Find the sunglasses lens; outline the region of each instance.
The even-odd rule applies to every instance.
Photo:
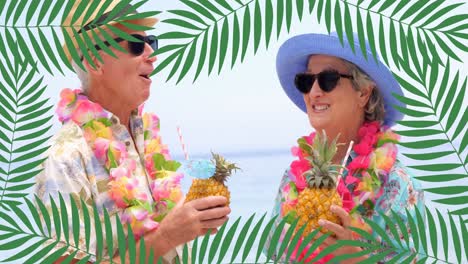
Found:
[[[312,75],[310,74],[300,73],[296,75],[295,80],[295,85],[296,87],[301,93],[306,94],[310,91],[315,80],[315,77]]]
[[[140,42],[128,41],[129,50],[133,55],[138,56],[142,54],[144,50],[145,45],[144,38],[143,36],[136,34],[132,34],[132,36],[142,41]]]
[[[158,48],[158,41],[156,37],[157,36],[151,35],[149,36],[147,36],[147,42],[151,47],[154,50],[152,51],[156,51]]]
[[[336,72],[323,72],[319,74],[318,79],[319,84],[321,89],[325,92],[330,92],[336,87],[337,83],[340,78],[340,75]]]
[[[144,51],[146,43],[148,43],[155,52],[158,48],[158,42],[155,36],[151,35],[146,37],[136,34],[132,35],[132,36],[142,41],[140,42],[135,42],[129,41],[129,49],[132,54],[136,56],[137,56],[141,55]]]

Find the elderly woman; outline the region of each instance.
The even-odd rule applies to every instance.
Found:
[[[414,216],[417,208],[423,213],[423,194],[418,183],[412,178],[396,157],[398,136],[389,129],[403,116],[392,106],[398,104],[391,93],[402,95],[402,91],[392,74],[379,59],[375,60],[369,47],[364,47],[367,54],[367,59],[362,55],[360,46],[356,42],[355,53],[345,40],[343,46],[336,35],[304,34],[289,39],[280,47],[277,58],[277,71],[282,87],[290,99],[303,111],[307,113],[310,124],[318,133],[324,130],[330,141],[338,136],[338,143],[342,143],[331,160],[333,164],[345,164],[342,178],[336,188],[342,206],[333,205],[307,214],[313,216],[324,216],[332,212],[337,221],[319,219],[315,229],[319,226],[333,233],[323,242],[322,248],[334,244],[339,240],[361,239],[347,227],[363,222],[363,218],[371,219],[378,224],[392,236],[380,214],[390,215],[392,210],[407,222],[406,209]],[[305,157],[300,148],[294,147],[293,154],[299,159],[292,162],[282,178],[273,214],[279,216],[276,223],[285,218],[293,219],[305,213],[299,207],[300,194],[308,187],[317,188],[310,181],[313,176],[312,165]],[[358,254],[364,250],[360,247],[344,246],[333,252],[334,256],[349,254]],[[292,256],[293,260],[304,260],[307,248],[302,252],[297,252],[297,247]],[[302,138],[311,147],[316,136],[315,132]],[[353,264],[370,256],[364,253],[348,262]],[[321,196],[318,204],[329,204],[329,197]],[[351,140],[355,143],[348,157],[346,153]],[[316,253],[305,260],[310,262]],[[328,260],[333,257],[329,255],[321,261]],[[357,226],[366,229],[366,224]]]

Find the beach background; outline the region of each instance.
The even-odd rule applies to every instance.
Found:
[[[261,47],[254,56],[253,49],[249,51],[243,64],[239,62],[231,69],[226,65],[219,76],[215,70],[209,78],[204,70],[196,83],[192,82],[194,72],[176,85],[174,80],[165,83],[168,73],[167,69],[160,74],[153,77],[153,84],[151,96],[145,106],[145,110],[157,113],[161,120],[161,129],[164,143],[168,144],[173,157],[181,161],[184,157],[177,133],[177,127],[181,128],[190,158],[208,158],[211,151],[222,154],[229,160],[236,162],[243,170],[234,174],[228,181],[232,199],[230,221],[242,216],[241,226],[254,212],[258,218],[266,212],[270,212],[276,195],[279,182],[284,171],[293,159],[289,149],[296,143],[297,138],[312,131],[306,115],[297,108],[287,97],[280,86],[276,75],[275,60],[277,50],[284,41],[294,35],[311,32],[326,33],[325,25],[317,25],[313,16],[306,15],[301,23],[293,16],[292,28],[289,33],[283,32],[277,41],[272,39],[268,51]],[[61,88],[79,88],[79,80],[69,71],[64,77],[58,71],[53,77],[45,73],[45,81],[49,86],[43,97],[50,97],[50,104],[56,104]],[[151,0],[139,11],[178,9],[185,7],[178,1],[161,1]],[[426,193],[426,205],[445,213],[451,207],[430,202],[437,196]],[[450,65],[453,71],[460,70],[466,75],[468,57],[466,53],[460,55],[465,63],[454,62]],[[169,25],[160,23],[152,33],[157,35],[172,29]],[[415,161],[399,156],[405,165],[415,165]],[[191,180],[188,176],[183,181],[184,191],[188,190]],[[0,252],[0,259],[15,253],[17,250]],[[51,135],[60,127],[55,118]],[[422,182],[424,188],[436,187],[438,185]],[[255,251],[247,259],[252,263],[255,259]],[[425,176],[420,172],[414,171],[415,176]],[[430,151],[442,151],[447,149],[437,148]],[[160,46],[165,45],[164,41],[160,41]],[[400,148],[402,154],[407,150]],[[465,106],[468,101],[465,97]]]

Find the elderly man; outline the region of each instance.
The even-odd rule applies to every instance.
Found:
[[[178,163],[172,160],[159,135],[159,119],[154,115],[141,113],[138,109],[149,97],[151,81],[148,76],[152,72],[156,57],[149,57],[157,47],[157,39],[140,31],[131,30],[116,22],[112,26],[130,34],[141,42],[127,41],[116,37],[104,25],[99,28],[86,26],[93,17],[83,21],[83,14],[75,24],[86,25],[78,31],[78,37],[85,33],[92,37],[91,30],[101,36],[103,30],[114,37],[120,48],[114,48],[105,41],[95,47],[101,50],[105,44],[115,56],[110,55],[100,50],[98,54],[75,52],[64,48],[71,61],[72,54],[81,56],[86,72],[73,63],[82,84],[82,90],[63,89],[57,109],[58,118],[64,124],[55,136],[42,172],[37,178],[37,195],[51,210],[53,202],[59,204],[59,191],[67,203],[69,218],[68,223],[72,225],[70,201],[74,201],[78,207],[86,206],[90,213],[95,203],[103,226],[105,210],[111,218],[113,241],[105,241],[108,234],[104,234],[104,248],[98,248],[97,236],[94,231],[94,218],[91,214],[91,240],[84,239],[85,229],[82,218],[79,241],[76,245],[70,233],[70,246],[60,261],[72,253],[75,260],[91,255],[88,261],[96,261],[101,256],[112,256],[114,261],[118,262],[116,216],[124,225],[131,225],[137,241],[137,257],[143,239],[147,257],[152,250],[156,259],[162,255],[165,262],[173,263],[176,256],[181,254],[181,246],[211,229],[215,232],[226,220],[230,210],[224,197],[211,197],[195,200],[184,204],[179,185],[181,174],[177,172]],[[158,21],[154,17],[126,22],[151,27]],[[113,1],[96,23],[103,22],[120,1]],[[68,246],[62,234],[57,249]],[[108,246],[111,242],[114,246],[111,253]],[[78,51],[77,39],[72,39]],[[82,1],[76,1],[75,10]],[[65,23],[71,21],[71,16]]]

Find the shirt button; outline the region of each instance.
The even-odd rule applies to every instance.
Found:
[[[126,146],[130,146],[130,142],[128,141],[125,142]]]

